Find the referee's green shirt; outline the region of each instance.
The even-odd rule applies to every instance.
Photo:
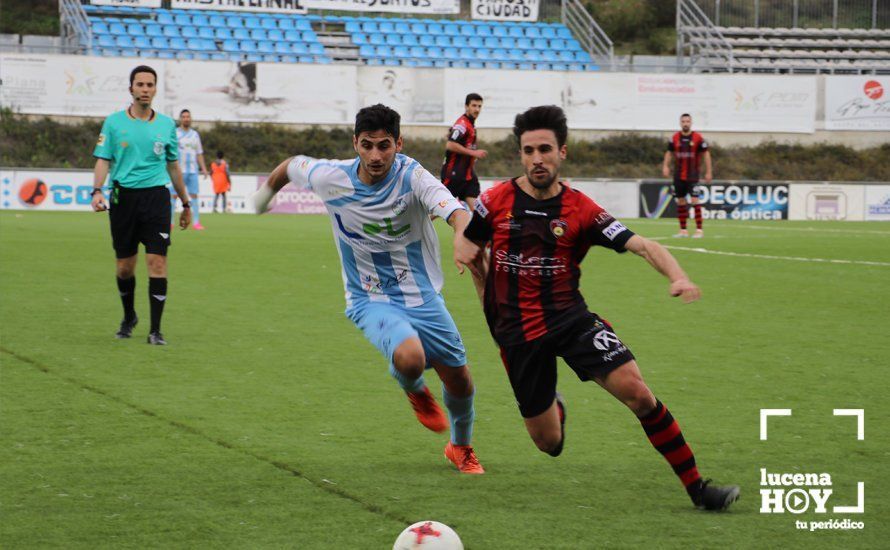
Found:
[[[166,168],[167,163],[178,160],[178,145],[175,122],[171,118],[156,112],[150,120],[146,121],[132,117],[124,110],[112,114],[105,119],[100,135],[93,153],[95,157],[111,161],[110,180],[125,188],[145,188],[168,185],[171,181]]]

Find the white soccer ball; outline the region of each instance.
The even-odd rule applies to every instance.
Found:
[[[396,540],[392,550],[463,550],[463,545],[457,533],[445,524],[435,521],[421,521],[406,527]]]

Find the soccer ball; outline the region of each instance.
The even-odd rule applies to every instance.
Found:
[[[463,544],[455,531],[446,525],[436,521],[422,521],[405,528],[396,540],[392,550],[463,550]]]

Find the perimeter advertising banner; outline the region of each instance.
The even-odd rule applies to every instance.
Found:
[[[788,183],[734,182],[715,182],[710,185],[700,185],[703,214],[704,219],[756,220],[773,220],[788,219],[789,187]],[[639,218],[677,218],[676,202],[672,194],[672,185],[664,181],[644,181],[640,184],[639,205]]]
[[[236,11],[282,13],[293,14],[303,14],[307,12],[306,6],[298,0],[171,0],[171,9],[192,9]]]
[[[865,187],[865,219],[872,221],[890,221],[890,185],[869,185]]]
[[[825,76],[825,129],[832,130],[890,131],[890,76]]]
[[[307,9],[330,10],[340,10],[358,12],[380,12],[434,14],[444,14],[459,13],[459,0],[171,0],[171,9],[196,9],[294,14],[305,14]]]
[[[797,183],[791,186],[791,197],[790,220],[830,220],[861,221],[865,219],[865,190],[866,186],[854,184],[837,184],[830,182],[821,183]]]

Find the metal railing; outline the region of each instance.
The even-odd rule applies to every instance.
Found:
[[[886,0],[696,0],[697,4],[716,26],[757,27],[822,28],[850,28],[883,29],[890,28],[890,3]]]
[[[561,0],[561,22],[569,29],[579,42],[584,50],[588,52],[592,58],[602,65],[606,65],[611,69],[614,65],[614,51],[613,42],[596,22],[579,0]]]
[[[60,33],[63,43],[63,47],[68,49],[89,51],[92,47],[93,43],[93,35],[91,26],[87,15],[80,1],[76,0],[59,0],[60,24]]]
[[[678,66],[683,66],[682,59],[686,55],[690,58],[689,66],[714,69],[722,68],[733,73],[734,63],[733,48],[717,27],[700,8],[695,0],[678,0],[677,17],[677,50]]]

